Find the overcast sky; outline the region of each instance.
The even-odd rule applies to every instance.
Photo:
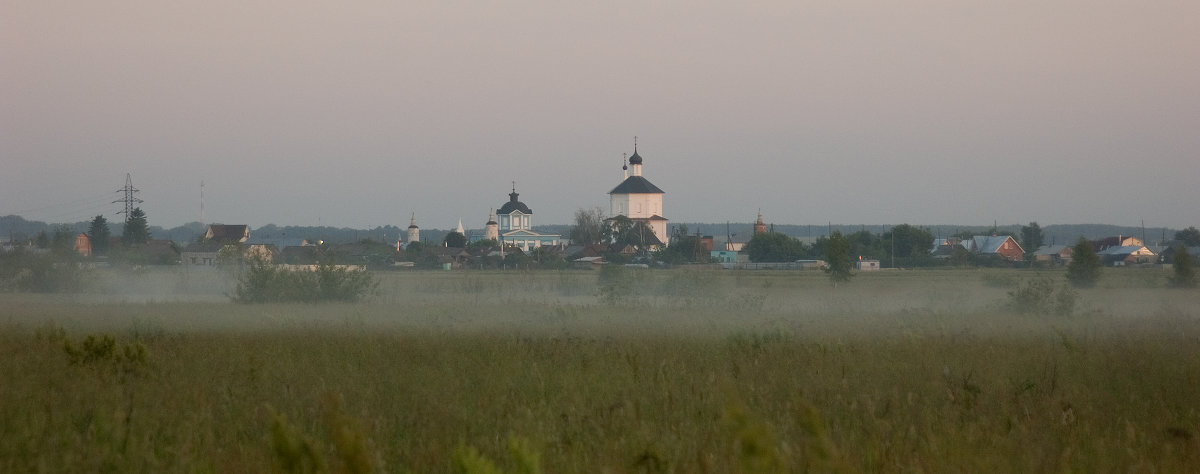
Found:
[[[666,191],[664,213],[674,222],[750,222],[760,207],[767,221],[782,224],[887,224],[1096,223],[1180,227],[1200,224],[1200,1],[773,1],[769,2],[477,1],[111,1],[0,0],[0,213],[56,222],[87,220],[99,213],[119,221],[116,191],[130,172],[151,224],[169,227],[201,219],[201,181],[206,222],[360,227],[406,226],[411,212],[423,228],[481,227],[490,209],[503,205],[513,180],[537,224],[568,223],[576,209],[608,205],[607,192],[620,182],[622,153],[631,153],[636,134],[648,179]]]

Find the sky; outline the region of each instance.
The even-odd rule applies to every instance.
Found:
[[[781,224],[1103,224],[1188,227],[1200,220],[1200,1],[1060,1],[568,1],[131,1],[0,0],[0,214],[54,222],[85,221],[98,214],[119,222],[119,190],[129,173],[151,225],[170,227],[193,221],[252,225],[407,226],[412,213],[423,228],[482,227],[490,210],[506,202],[513,182],[538,224],[569,224],[578,208],[608,207],[608,192],[622,180],[622,155],[632,153],[636,135],[646,177],[665,191],[664,216],[674,222],[752,222],[760,209],[766,221]]]

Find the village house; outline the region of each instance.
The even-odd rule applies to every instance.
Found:
[[[76,236],[73,246],[74,251],[83,257],[87,257],[91,256],[93,250],[91,240],[85,233],[81,233]]]
[[[250,230],[248,225],[235,225],[214,224],[209,225],[203,240],[216,242],[224,244],[233,244],[244,243],[250,238]]]
[[[967,250],[979,255],[994,255],[1011,262],[1016,262],[1023,261],[1025,257],[1025,252],[1012,236],[1003,235],[999,236],[994,235],[992,236],[975,236],[971,239],[962,241]]]
[[[1052,265],[1065,265],[1070,263],[1073,252],[1073,247],[1064,245],[1048,245],[1037,249],[1034,253],[1034,261],[1041,264]]]
[[[1004,235],[994,236],[976,236],[966,239],[953,238],[943,239],[935,239],[930,253],[934,258],[947,259],[964,250],[971,254],[982,256],[990,256],[1011,262],[1019,262],[1024,260],[1026,251],[1010,236]]]
[[[193,243],[184,248],[180,255],[181,263],[185,265],[208,266],[216,265],[219,257],[220,251],[224,245],[216,242],[205,242],[201,243]]]
[[[1116,246],[1107,248],[1097,253],[1105,264],[1111,266],[1121,266],[1154,263],[1157,259],[1154,253],[1148,247],[1141,245],[1131,245],[1127,246]]]
[[[1142,240],[1135,237],[1123,236],[1112,236],[1090,241],[1093,245],[1094,250],[1098,253],[1114,247],[1123,247],[1144,246],[1145,244]]]

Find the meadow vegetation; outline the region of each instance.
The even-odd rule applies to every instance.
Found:
[[[237,279],[227,273],[166,270],[132,274],[97,273],[110,283],[102,291],[70,295],[0,293],[0,472],[899,472],[1190,471],[1200,463],[1200,316],[1196,291],[1168,288],[1169,271],[1106,268],[1094,288],[1070,288],[1062,271],[950,269],[861,273],[835,287],[823,272],[650,270],[622,268],[605,272],[403,272],[378,274],[377,293],[357,303],[230,303]]]

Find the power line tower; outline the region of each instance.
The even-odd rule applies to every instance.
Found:
[[[126,223],[128,223],[132,212],[136,204],[144,203],[141,199],[137,198],[135,194],[140,191],[132,186],[131,175],[127,172],[125,186],[121,189],[117,190],[118,193],[123,193],[123,198],[112,202],[115,203],[124,203],[124,209],[117,214],[124,214]]]

